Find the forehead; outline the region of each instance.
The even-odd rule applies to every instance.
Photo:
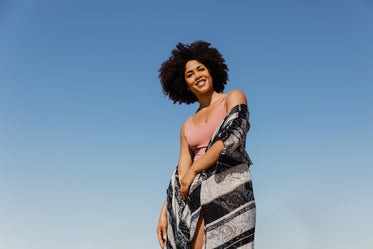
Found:
[[[185,70],[186,72],[190,70],[192,70],[202,65],[203,66],[204,66],[203,64],[196,60],[191,60],[187,62],[185,66]]]

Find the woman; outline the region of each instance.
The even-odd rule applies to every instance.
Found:
[[[217,49],[210,47],[211,44],[203,41],[198,41],[188,45],[179,43],[172,52],[172,56],[161,65],[159,78],[162,84],[163,91],[172,101],[189,104],[198,101],[199,107],[192,117],[187,119],[182,126],[180,136],[181,147],[178,165],[173,174],[167,192],[167,198],[162,209],[157,230],[160,246],[174,249],[185,248],[199,249],[203,247],[207,249],[214,248],[254,248],[255,214],[255,205],[249,168],[252,163],[245,149],[246,134],[250,128],[246,97],[239,89],[226,94],[222,93],[228,78],[228,69],[224,59]]]

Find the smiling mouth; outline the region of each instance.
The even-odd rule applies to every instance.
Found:
[[[199,81],[194,85],[198,86],[201,86],[205,84],[206,80],[204,79]]]

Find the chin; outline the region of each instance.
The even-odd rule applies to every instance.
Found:
[[[212,88],[208,87],[204,87],[204,88],[196,90],[195,95],[204,95],[210,93],[211,93],[215,90]]]

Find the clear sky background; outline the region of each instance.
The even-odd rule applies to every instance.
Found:
[[[0,0],[0,249],[88,249],[159,248],[155,232],[161,207],[165,198],[169,179],[177,163],[179,150],[179,134],[182,123],[197,109],[197,105],[175,105],[162,94],[157,70],[178,42],[189,43],[198,40],[209,41],[222,52],[230,69],[230,79],[226,91],[240,89],[246,94],[251,115],[251,129],[247,138],[247,149],[254,163],[251,169],[257,206],[256,249],[328,249],[373,248],[373,180],[373,0],[258,1],[254,0],[238,1],[170,1]]]

